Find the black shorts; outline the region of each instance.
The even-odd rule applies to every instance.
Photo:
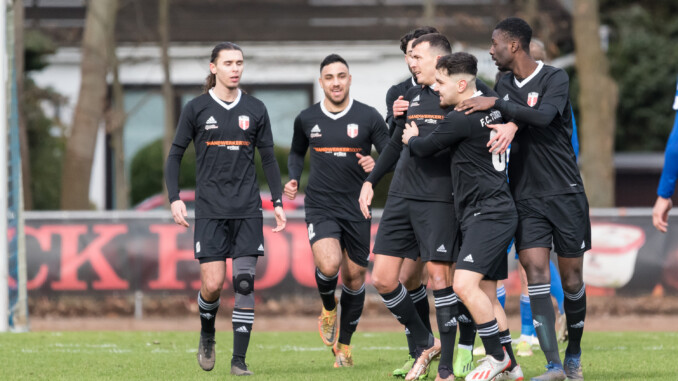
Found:
[[[379,224],[373,252],[379,254],[416,260],[420,255],[423,262],[430,261],[455,262],[458,252],[458,226],[453,203],[414,200],[389,195]]]
[[[355,263],[363,267],[367,267],[369,262],[371,231],[371,220],[354,221],[328,216],[327,213],[318,213],[306,208],[306,220],[309,239],[311,246],[317,241],[324,238],[332,238],[337,239],[340,243],[342,250],[346,250],[349,258]]]
[[[195,219],[194,246],[195,258],[202,263],[246,256],[259,256],[264,255],[263,218],[234,219]]]
[[[462,237],[460,250],[456,270],[467,270],[482,274],[486,280],[502,280],[508,277],[508,268],[507,251],[515,233],[518,221],[516,213],[509,214],[484,214],[478,217],[469,217],[462,224],[461,231]]]
[[[533,248],[549,248],[554,247],[556,253],[563,257],[580,257],[591,248],[591,227],[588,201],[584,192],[571,194],[564,194],[516,201],[516,208],[518,212],[519,220],[516,236],[516,247],[517,251]]]

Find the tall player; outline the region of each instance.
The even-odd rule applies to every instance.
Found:
[[[411,297],[417,312],[428,330],[432,332],[430,321],[430,308],[426,291],[426,274],[420,258],[413,260],[406,257],[401,268],[399,280],[407,290]],[[387,109],[386,122],[389,127],[389,133],[391,136],[397,127],[393,113],[393,105],[396,100],[403,97],[410,88],[417,85],[416,77],[412,72],[412,42],[422,35],[439,32],[433,27],[425,26],[410,31],[400,39],[400,48],[403,52],[411,77],[391,87],[386,94],[386,103]],[[391,373],[395,377],[405,377],[414,363],[416,347],[409,331],[405,330],[409,353],[408,358],[402,367],[396,369]]]
[[[239,87],[244,65],[243,53],[238,45],[226,41],[213,47],[209,67],[210,71],[205,86],[205,93],[191,100],[183,109],[172,146],[167,160],[165,177],[174,220],[177,224],[188,227],[186,207],[179,197],[179,168],[186,147],[193,140],[196,152],[196,199],[194,244],[195,258],[200,262],[201,288],[198,295],[201,329],[197,358],[201,369],[211,371],[215,363],[215,319],[220,302],[220,295],[226,276],[226,258],[232,258],[235,303],[232,318],[234,338],[230,373],[241,376],[254,374],[246,365],[245,359],[254,320],[254,286],[255,268],[258,256],[264,255],[263,223],[259,190],[254,165],[254,147],[258,150],[262,160],[262,166],[271,192],[277,226],[272,231],[278,232],[285,228],[286,220],[281,201],[282,191],[279,168],[274,155],[272,132],[266,108],[261,101],[242,92]]]
[[[506,316],[496,294],[497,280],[506,279],[508,273],[506,251],[514,235],[517,223],[517,215],[506,178],[506,153],[488,152],[487,143],[495,132],[488,127],[503,120],[500,113],[494,109],[466,115],[452,110],[429,136],[420,138],[417,125],[413,122],[407,124],[402,138],[413,156],[426,157],[442,150],[451,150],[451,169],[455,208],[461,231],[461,246],[454,276],[454,288],[473,316],[480,336],[485,346],[488,356],[479,361],[479,366],[466,376],[467,380],[493,380],[496,376],[503,380],[523,380],[523,373],[512,354],[511,341]],[[472,55],[461,52],[443,57],[437,63],[436,81],[439,88],[441,109],[452,106],[466,99],[483,94],[476,89],[477,59]]]
[[[351,367],[353,363],[350,341],[362,313],[365,297],[365,277],[370,250],[371,224],[363,218],[357,201],[362,184],[375,163],[370,155],[373,144],[380,153],[389,141],[386,125],[377,110],[351,98],[349,94],[351,79],[347,62],[339,55],[331,54],[321,62],[319,83],[325,94],[324,100],[301,112],[295,120],[292,145],[288,162],[290,181],[285,185],[284,192],[291,199],[295,199],[307,149],[311,147],[311,171],[306,189],[305,210],[309,237],[316,267],[315,276],[323,306],[319,320],[320,336],[325,344],[332,347],[335,358],[334,367]],[[337,330],[337,303],[335,292],[340,269],[343,284],[340,302],[341,313]]]
[[[477,97],[461,102],[456,109],[471,112],[493,108],[500,110],[505,117],[516,121],[520,127],[517,132],[514,126],[498,126],[500,136],[515,134],[510,155],[509,179],[519,217],[516,244],[520,260],[527,274],[529,298],[539,342],[548,362],[546,373],[532,380],[546,380],[583,379],[581,363],[581,342],[586,312],[586,299],[582,273],[584,252],[590,249],[591,232],[588,203],[570,139],[572,132],[572,116],[569,99],[569,79],[564,71],[536,61],[529,55],[529,45],[533,30],[523,19],[509,18],[500,22],[493,32],[490,54],[500,70],[512,71],[499,81],[496,87],[499,97]],[[555,329],[555,318],[550,298],[549,254],[552,244],[558,256],[558,263],[565,295],[564,306],[568,328],[569,342],[565,353],[564,370],[558,351]]]

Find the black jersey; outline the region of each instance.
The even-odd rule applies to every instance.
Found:
[[[211,90],[190,101],[182,111],[173,143],[173,149],[180,150],[181,154],[193,139],[196,153],[196,218],[206,218],[221,219],[262,217],[261,201],[254,163],[255,146],[261,148],[274,146],[269,117],[263,102],[240,91],[235,101],[229,104],[220,100]],[[178,184],[172,184],[178,179],[167,179],[170,200],[178,199]]]
[[[429,86],[416,86],[409,89],[404,98],[410,103],[405,118],[401,117],[397,118],[397,127],[385,152],[381,155],[367,181],[376,184],[393,166],[397,162],[395,172],[389,190],[389,194],[402,198],[428,201],[453,202],[453,196],[449,164],[450,159],[449,150],[442,151],[433,156],[427,157],[411,157],[409,150],[403,150],[402,135],[405,123],[414,122],[418,127],[421,135],[425,136],[431,133],[449,110],[440,109],[438,93]]]
[[[563,70],[539,63],[533,74],[519,82],[511,72],[501,78],[496,87],[499,98],[495,104],[495,108],[501,111],[507,120],[513,120],[520,126],[511,145],[509,164],[509,181],[515,200],[541,197],[552,195],[583,192],[584,189],[571,140],[573,129],[571,109],[569,98],[569,78]]]
[[[403,97],[409,89],[417,85],[415,78],[411,77],[395,85],[391,86],[387,92],[386,97],[386,101],[387,113],[385,119],[389,129],[389,136],[392,136],[395,130],[396,124],[395,119],[393,113],[393,104],[398,97],[402,95]]]
[[[309,145],[311,149],[310,159],[311,167],[305,198],[305,209],[321,210],[335,217],[357,221],[364,220],[358,202],[361,187],[367,175],[358,161],[357,153],[370,156],[372,144],[381,152],[388,142],[388,133],[384,120],[375,108],[351,99],[349,104],[342,112],[334,114],[326,109],[322,101],[302,111],[295,120],[292,145],[288,164],[290,178],[299,181],[303,165],[303,158]],[[301,166],[297,159],[301,156]]]
[[[410,152],[414,155],[420,157],[428,156],[440,151],[451,149],[452,160],[446,164],[452,175],[455,209],[459,220],[463,222],[471,215],[476,216],[482,213],[493,213],[515,212],[514,202],[507,182],[506,169],[506,154],[493,154],[488,151],[487,143],[495,131],[487,127],[487,124],[502,123],[502,114],[496,110],[487,110],[466,115],[462,112],[451,111],[429,136],[412,137],[408,143]]]

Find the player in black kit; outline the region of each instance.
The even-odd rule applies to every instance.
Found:
[[[583,379],[580,346],[586,312],[586,299],[582,273],[583,255],[591,246],[591,232],[588,203],[570,139],[573,129],[569,98],[569,80],[565,71],[535,61],[528,53],[532,30],[526,22],[518,18],[509,18],[500,22],[493,32],[490,54],[500,70],[512,71],[499,81],[496,87],[499,97],[478,97],[460,103],[456,109],[469,112],[494,108],[500,110],[505,117],[516,121],[519,127],[517,133],[513,127],[498,127],[499,135],[509,136],[515,133],[510,154],[510,184],[518,212],[519,222],[516,237],[516,245],[521,263],[526,270],[531,307],[539,342],[548,362],[546,373],[532,380],[546,380]],[[555,318],[550,299],[549,251],[553,245],[558,256],[558,263],[565,295],[564,306],[568,328],[569,341],[565,354],[564,369],[559,357],[554,324]]]
[[[353,365],[350,342],[362,313],[365,297],[365,278],[370,250],[371,224],[362,217],[358,201],[359,192],[367,174],[374,168],[374,159],[370,156],[372,144],[381,152],[388,142],[387,126],[377,110],[351,98],[349,94],[351,79],[347,62],[339,55],[331,54],[321,62],[319,82],[325,94],[325,99],[300,113],[295,120],[292,145],[288,162],[290,181],[285,185],[284,192],[289,198],[294,199],[298,189],[306,152],[310,145],[311,171],[306,189],[305,210],[309,237],[316,266],[315,275],[323,306],[318,324],[321,338],[326,345],[331,346],[335,357],[334,367],[345,367]],[[335,292],[340,269],[343,286],[340,302],[341,312],[337,336],[337,303]]]
[[[401,267],[399,280],[407,290],[411,297],[417,312],[425,325],[431,331],[429,302],[426,292],[426,272],[419,256],[416,261],[408,258],[405,259]],[[410,75],[407,79],[390,87],[386,95],[386,104],[387,108],[386,121],[389,127],[389,133],[391,136],[397,127],[393,113],[393,104],[398,99],[402,99],[410,88],[417,85],[416,78],[412,72],[411,65],[412,59],[412,42],[422,35],[439,32],[433,27],[425,26],[413,30],[404,35],[400,40],[400,48],[404,54]],[[393,377],[405,377],[414,363],[416,347],[407,329],[406,334],[409,355],[404,365],[392,372]]]
[[[419,85],[410,89],[402,100],[394,102],[394,114],[397,120],[397,127],[387,148],[379,158],[374,170],[367,179],[361,192],[360,203],[365,217],[369,218],[369,207],[373,194],[373,185],[397,162],[395,173],[389,189],[389,195],[379,227],[374,249],[375,257],[372,279],[385,304],[409,332],[416,346],[416,361],[406,376],[407,380],[415,379],[428,372],[428,367],[431,358],[441,351],[441,356],[438,374],[443,379],[454,377],[452,370],[452,356],[456,332],[457,298],[453,291],[451,267],[458,244],[456,238],[458,229],[454,215],[452,184],[449,168],[449,151],[443,151],[432,157],[420,158],[411,157],[408,150],[403,150],[402,135],[405,121],[415,121],[422,126],[422,133],[429,134],[444,117],[446,111],[439,107],[438,94],[432,87],[435,83],[435,65],[438,58],[451,52],[451,48],[448,40],[440,34],[426,34],[413,41],[413,60],[411,66]],[[426,264],[436,304],[436,316],[441,337],[442,347],[427,328],[414,307],[412,299],[398,279],[400,268],[405,258],[416,259],[420,256]]]
[[[262,160],[262,164],[275,206],[276,232],[285,228],[286,220],[281,201],[282,191],[279,168],[274,155],[271,127],[266,109],[261,101],[242,92],[238,87],[244,66],[242,50],[238,45],[228,42],[215,45],[210,58],[210,72],[205,85],[205,93],[191,100],[184,108],[180,117],[176,134],[167,160],[165,177],[174,220],[177,224],[188,227],[186,207],[179,197],[179,167],[186,148],[193,140],[196,153],[196,199],[194,245],[195,258],[200,261],[201,287],[198,296],[201,330],[197,359],[202,369],[210,371],[215,365],[215,319],[226,274],[226,258],[232,258],[235,301],[232,319],[234,336],[231,373],[235,375],[251,375],[245,360],[254,318],[254,285],[255,267],[258,256],[264,255],[263,225],[260,196],[254,165],[254,147],[258,150]]]
[[[488,355],[473,371],[466,376],[466,380],[491,380],[504,371],[497,379],[510,380],[523,379],[523,374],[513,355],[506,316],[496,294],[497,281],[507,277],[507,262],[506,251],[514,235],[517,223],[517,215],[506,177],[506,153],[488,152],[487,143],[496,132],[488,127],[502,121],[501,113],[495,110],[466,114],[452,110],[431,134],[425,137],[418,137],[419,132],[415,121],[407,124],[402,138],[413,156],[426,157],[451,148],[451,169],[455,208],[462,235],[461,246],[454,276],[454,289],[471,312]],[[476,89],[477,59],[468,53],[456,53],[440,58],[437,64],[436,80],[440,97],[440,106],[444,108],[453,106],[465,99],[481,95]]]

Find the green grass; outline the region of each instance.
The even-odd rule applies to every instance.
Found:
[[[229,377],[232,334],[227,332],[217,333],[217,364],[212,372],[204,372],[198,366],[195,356],[198,339],[198,333],[178,332],[34,332],[18,334],[0,334],[0,379],[5,380],[95,380],[205,380]],[[389,373],[404,361],[407,355],[404,335],[400,333],[356,333],[353,338],[355,367],[351,369],[332,369],[333,358],[329,349],[323,346],[315,332],[287,332],[275,333],[254,331],[247,362],[255,373],[253,380],[390,380]],[[583,350],[584,374],[587,380],[678,380],[678,333],[619,333],[587,332],[584,337]],[[535,351],[534,357],[518,358],[527,379],[542,373],[544,361],[541,351]]]

